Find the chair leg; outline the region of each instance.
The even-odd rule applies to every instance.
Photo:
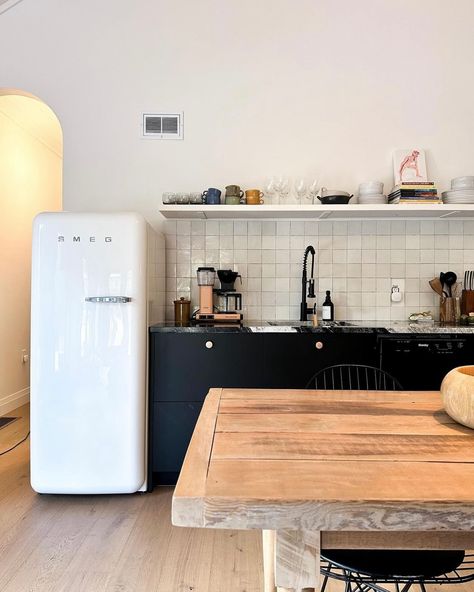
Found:
[[[326,575],[323,580],[321,587],[320,592],[325,592],[326,587],[328,582],[329,576]]]

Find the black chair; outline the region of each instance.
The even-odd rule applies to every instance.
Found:
[[[339,549],[335,550],[325,549],[321,555],[321,573],[324,577],[321,592],[324,592],[329,578],[345,581],[345,592],[389,592],[380,584],[395,584],[397,592],[407,592],[412,585],[418,584],[423,592],[426,584],[459,583],[474,580],[474,555],[468,554],[461,550],[427,550],[423,551],[399,550],[363,550]],[[341,364],[325,368],[317,372],[308,383],[306,388],[325,390],[404,390],[398,380],[386,372],[375,367],[360,365]]]
[[[321,560],[321,574],[325,577],[320,592],[324,592],[329,578],[345,582],[345,592],[390,592],[380,584],[394,584],[397,592],[407,592],[415,584],[419,585],[422,592],[426,592],[425,585],[430,584],[452,584],[468,582],[474,580],[474,554],[459,550],[426,550],[422,551],[402,550],[324,550]]]
[[[388,373],[375,367],[362,365],[340,364],[327,367],[317,372],[310,380],[306,386],[306,388],[325,390],[390,390],[404,390],[399,381]]]

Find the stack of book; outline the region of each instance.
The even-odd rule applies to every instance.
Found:
[[[392,190],[388,197],[388,203],[393,204],[397,203],[418,204],[422,204],[441,203],[435,184],[432,182],[420,182],[418,183],[402,183],[395,186]]]

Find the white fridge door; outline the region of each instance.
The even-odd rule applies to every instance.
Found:
[[[31,485],[39,493],[128,493],[136,491],[145,483],[147,330],[146,305],[146,222],[134,213],[104,214],[44,213],[35,218],[33,237],[31,355]]]

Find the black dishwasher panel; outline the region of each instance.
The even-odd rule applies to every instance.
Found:
[[[380,337],[380,364],[382,369],[388,372],[397,379],[406,390],[438,390],[444,377],[449,371],[458,366],[474,364],[474,335],[458,336],[438,336]]]

